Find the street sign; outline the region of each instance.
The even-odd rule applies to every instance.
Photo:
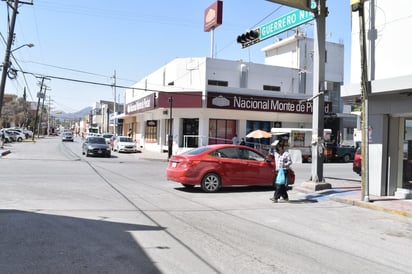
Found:
[[[314,15],[312,12],[304,10],[300,10],[296,9],[270,22],[265,24],[260,27],[260,41],[261,41],[288,30],[310,21],[314,19]]]

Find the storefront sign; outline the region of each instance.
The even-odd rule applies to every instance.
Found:
[[[145,97],[139,99],[126,105],[126,114],[131,114],[135,113],[144,112],[148,110],[154,109],[154,94],[152,94]]]
[[[204,30],[205,32],[209,32],[210,30],[214,29],[222,24],[223,6],[223,2],[221,1],[217,1],[214,3],[205,10],[204,17]]]
[[[273,97],[248,96],[236,94],[220,93],[208,92],[207,108],[231,109],[236,110],[259,111],[276,112],[306,114],[312,114],[313,110],[313,102],[305,102],[301,103],[298,99],[279,98]],[[331,102],[325,102],[325,114],[332,113],[332,106]]]
[[[146,122],[146,126],[151,127],[157,127],[157,120],[147,120]]]

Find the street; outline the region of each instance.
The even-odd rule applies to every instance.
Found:
[[[411,273],[412,269],[412,226],[411,219],[336,202],[326,198],[317,199],[294,190],[289,192],[290,202],[272,203],[269,199],[274,194],[271,188],[245,187],[224,188],[218,193],[203,193],[200,188],[186,189],[174,182],[167,181],[165,177],[166,161],[140,159],[140,154],[120,154],[114,151],[111,158],[94,158],[81,155],[81,140],[77,136],[74,142],[62,142],[60,137],[48,137],[33,143],[14,143],[10,154],[0,159],[0,268],[2,273],[366,273]],[[333,163],[324,165],[325,178],[359,183],[360,177],[353,172],[351,163]],[[297,164],[292,166],[296,173],[296,185],[310,177],[311,164]]]

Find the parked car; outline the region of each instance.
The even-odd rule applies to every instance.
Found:
[[[103,132],[102,137],[105,138],[106,141],[109,145],[111,142],[111,138],[115,135],[111,133],[104,133]]]
[[[66,141],[70,141],[73,142],[74,140],[73,133],[68,131],[64,132],[62,134],[62,142]]]
[[[13,142],[13,140],[5,130],[6,129],[0,129],[0,138],[4,138],[4,143],[9,143]]]
[[[114,141],[113,149],[114,151],[123,152],[138,152],[136,144],[133,140],[133,139],[127,136],[118,136]]]
[[[330,162],[341,161],[346,163],[354,159],[356,148],[355,146],[350,146],[344,145],[340,146],[328,145],[325,150],[324,152],[325,160],[326,162]]]
[[[173,181],[180,183],[186,187],[193,187],[199,184],[204,192],[217,192],[221,187],[242,185],[245,186],[273,186],[273,181],[276,176],[275,161],[273,157],[264,154],[253,148],[245,146],[229,144],[218,144],[205,146],[193,149],[178,155],[174,155],[170,158],[166,172],[167,179]],[[290,170],[289,175],[290,184],[294,184],[295,178],[293,170]]]
[[[92,137],[87,137],[82,145],[82,154],[87,156],[85,157],[87,157],[91,155],[94,156],[101,156],[110,158],[111,156],[111,152],[110,147],[106,142],[106,141],[103,137],[97,136],[90,136]]]
[[[353,164],[353,171],[359,175],[361,175],[362,166],[361,161],[362,160],[361,147],[358,147],[356,150],[354,157]]]
[[[22,142],[26,137],[23,133],[17,130],[13,129],[5,129],[5,130],[9,136],[9,137],[13,139],[13,141],[18,142]]]

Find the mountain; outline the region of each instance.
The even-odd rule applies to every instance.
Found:
[[[72,113],[68,113],[61,111],[52,111],[51,114],[53,116],[57,118],[55,119],[62,120],[76,120],[84,118],[85,116],[90,114],[90,112],[92,109],[92,107],[87,107],[79,111]]]

